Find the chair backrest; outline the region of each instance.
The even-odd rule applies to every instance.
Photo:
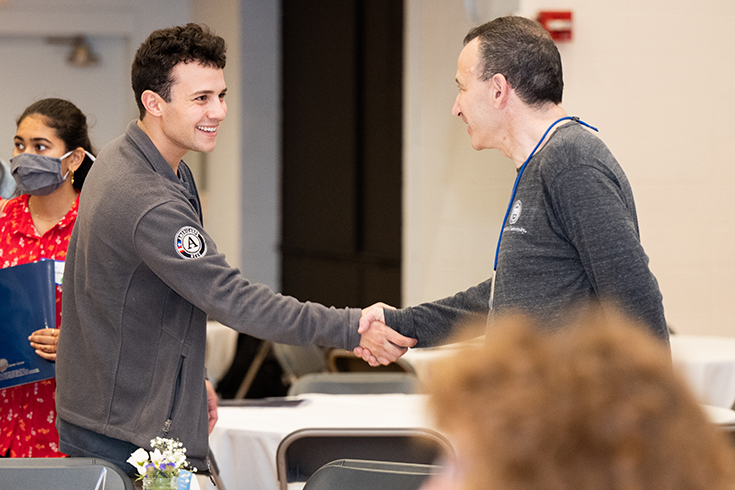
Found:
[[[273,353],[283,370],[285,377],[291,382],[300,377],[310,373],[315,373],[327,371],[326,351],[321,347],[317,346],[296,346],[284,344],[273,343]]]
[[[40,490],[134,490],[134,485],[128,476],[117,466],[105,460],[97,458],[0,458],[0,488],[7,489]]]
[[[415,464],[360,460],[349,460],[343,459],[328,463],[317,470],[307,481],[304,490],[381,490],[385,489],[398,490],[418,490],[427,478],[440,473],[441,468],[435,465]]]
[[[387,365],[372,366],[349,351],[342,349],[334,349],[329,352],[327,362],[327,366],[330,372],[406,372],[416,374],[415,370],[410,363],[401,358]]]
[[[419,392],[419,379],[412,373],[378,372],[361,372],[359,373],[314,373],[303,376],[294,381],[288,391],[289,396],[307,393],[340,394],[375,394],[398,393],[410,394]]]
[[[407,463],[412,464],[431,464],[443,457],[453,458],[454,453],[451,445],[445,437],[433,430],[421,428],[313,428],[294,431],[283,439],[279,444],[276,455],[277,474],[280,488],[286,490],[289,482],[304,482],[321,467],[327,463],[341,459],[349,459]]]

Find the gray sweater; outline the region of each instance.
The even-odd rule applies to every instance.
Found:
[[[667,341],[668,333],[658,283],[648,267],[648,259],[641,245],[632,190],[622,169],[601,140],[574,121],[558,128],[546,144],[531,160],[521,178],[504,231],[499,255],[493,311],[494,315],[515,312],[525,313],[539,320],[544,327],[554,329],[564,322],[570,311],[580,311],[595,303],[611,304],[647,326],[655,336]],[[456,323],[469,315],[489,315],[490,281],[490,279],[468,290],[442,300],[396,311],[385,310],[387,323],[405,335],[419,338],[418,347],[445,343],[454,332]]]
[[[280,343],[324,345],[352,349],[360,342],[356,329],[361,310],[328,308],[275,293],[265,286],[248,282],[237,270],[230,267],[202,226],[200,200],[189,168],[181,161],[176,175],[144,132],[132,121],[125,134],[105,147],[90,171],[81,194],[79,213],[70,243],[65,270],[61,334],[57,362],[57,408],[60,418],[82,428],[143,447],[150,447],[150,440],[157,436],[177,438],[186,446],[188,459],[201,468],[208,451],[207,412],[204,365],[207,315],[241,332]]]

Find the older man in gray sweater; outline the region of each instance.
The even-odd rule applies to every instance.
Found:
[[[418,347],[445,343],[456,331],[456,324],[469,317],[521,313],[537,318],[549,330],[560,326],[567,315],[583,312],[593,306],[614,307],[646,327],[656,337],[668,343],[668,334],[659,287],[648,266],[648,259],[641,245],[632,189],[621,167],[607,148],[578,117],[569,117],[560,105],[563,89],[561,58],[552,38],[537,22],[521,17],[501,17],[469,31],[455,73],[459,91],[452,112],[467,124],[473,149],[498,149],[516,164],[518,174],[495,254],[495,272],[489,280],[451,297],[397,311],[374,305],[362,319],[360,333],[389,326],[418,340]],[[374,364],[384,358],[359,347],[354,351]]]

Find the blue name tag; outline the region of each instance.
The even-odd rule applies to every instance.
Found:
[[[178,485],[178,490],[189,490],[191,482],[193,475],[191,472],[184,470],[180,470],[178,477],[179,484]]]
[[[65,263],[66,262],[62,261],[55,260],[55,284],[61,286],[63,281],[63,278]]]

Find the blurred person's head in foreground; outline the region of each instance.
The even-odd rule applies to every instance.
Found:
[[[625,319],[596,312],[555,333],[545,332],[523,317],[506,318],[488,331],[485,347],[466,351],[443,361],[432,371],[431,404],[439,426],[452,437],[459,455],[448,479],[452,488],[514,490],[731,490],[735,488],[735,456],[726,437],[711,423],[683,381],[673,370],[668,347]]]

